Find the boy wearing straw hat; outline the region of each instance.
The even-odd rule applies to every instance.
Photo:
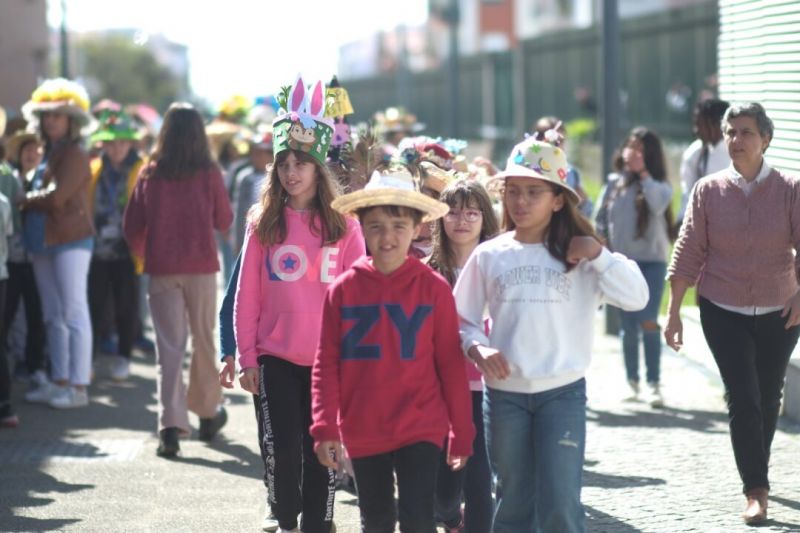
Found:
[[[434,493],[437,459],[441,447],[448,445],[448,462],[454,470],[463,467],[471,451],[474,429],[471,419],[471,406],[463,356],[459,348],[458,319],[449,285],[441,276],[408,254],[412,239],[419,233],[421,224],[439,218],[449,211],[448,206],[419,192],[409,171],[392,169],[382,173],[375,172],[364,189],[336,198],[331,206],[342,213],[354,213],[359,217],[370,257],[360,259],[329,286],[324,299],[321,335],[312,373],[312,435],[321,464],[336,469],[344,446],[352,459],[358,493],[362,525],[365,531],[392,531],[399,516],[402,531],[434,531]],[[398,507],[394,502],[394,474],[398,479]]]

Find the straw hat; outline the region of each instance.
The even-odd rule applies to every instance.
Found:
[[[13,164],[18,164],[20,153],[21,147],[29,142],[34,142],[39,143],[39,139],[37,134],[27,132],[23,130],[19,130],[12,135],[6,142],[7,156],[9,162]]]
[[[75,119],[84,130],[94,125],[94,121],[89,112],[90,106],[89,96],[85,88],[76,82],[62,78],[47,79],[33,92],[30,100],[22,106],[22,112],[29,123],[38,124],[39,115],[44,112],[53,111],[63,112]]]
[[[490,179],[488,183],[492,184],[509,177],[524,177],[537,179],[555,184],[569,192],[580,203],[580,196],[566,182],[568,171],[568,165],[565,153],[562,149],[544,141],[539,141],[532,137],[528,137],[513,148],[507,160],[506,168]]]
[[[376,171],[372,173],[369,181],[363,189],[339,197],[333,200],[332,207],[341,213],[346,214],[353,213],[362,208],[386,205],[402,206],[416,209],[424,213],[423,222],[427,222],[438,219],[448,213],[449,206],[419,192],[416,182],[410,172],[403,168],[392,168],[380,172]]]

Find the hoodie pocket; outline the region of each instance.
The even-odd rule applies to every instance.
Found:
[[[282,355],[307,358],[313,358],[317,348],[320,327],[318,322],[322,319],[319,314],[309,313],[280,313],[267,335],[268,343],[271,350],[277,352],[276,355]]]

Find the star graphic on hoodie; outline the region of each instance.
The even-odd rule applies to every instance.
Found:
[[[283,260],[283,265],[285,269],[290,271],[294,269],[297,262],[296,260],[291,257],[287,257],[287,258]]]

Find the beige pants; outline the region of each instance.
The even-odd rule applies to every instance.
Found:
[[[188,434],[191,430],[188,418],[188,409],[204,419],[214,416],[222,399],[222,392],[218,377],[217,358],[213,338],[213,334],[217,312],[216,305],[216,274],[187,274],[183,275],[152,276],[149,284],[148,297],[156,338],[159,410],[158,428],[176,427]],[[182,368],[189,331],[192,336],[192,352],[190,365],[188,390],[184,383]]]

